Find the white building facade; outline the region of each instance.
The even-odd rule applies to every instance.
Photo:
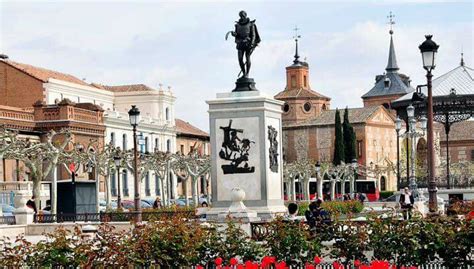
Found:
[[[97,104],[104,109],[104,123],[106,127],[104,142],[106,144],[110,143],[125,150],[133,148],[133,134],[129,119],[128,112],[132,105],[136,105],[141,113],[141,121],[137,128],[137,133],[140,139],[139,150],[143,152],[157,150],[167,152],[176,152],[176,141],[175,112],[174,105],[176,98],[170,90],[154,89],[142,84],[114,86],[107,86],[95,84],[88,86],[50,78],[44,85],[46,103],[51,104],[57,103],[66,98],[74,102]],[[118,189],[117,174],[110,177],[109,185],[111,189],[112,198],[115,199],[120,192],[122,200],[133,200],[134,190],[134,182],[133,173],[129,171],[123,171],[120,175],[120,190]],[[141,198],[153,199],[157,196],[163,196],[163,189],[167,190],[168,186],[160,186],[158,176],[151,170],[141,181]],[[172,174],[168,183],[171,187],[171,198],[176,198],[177,178]],[[100,197],[105,197],[105,189],[101,189]]]

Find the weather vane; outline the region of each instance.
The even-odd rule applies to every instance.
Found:
[[[296,25],[295,28],[293,30],[295,31],[295,35],[292,37],[296,40],[302,37],[300,36],[302,35],[298,35],[298,30],[300,30]]]
[[[395,21],[393,19],[395,18],[395,14],[394,16],[391,10],[388,17],[387,15],[387,17],[389,20],[388,24],[390,25],[390,29],[389,33],[392,34],[393,34],[393,30],[392,28],[395,23]]]
[[[295,35],[293,37],[295,41],[296,48],[295,49],[295,54],[294,58],[295,58],[294,62],[295,64],[299,63],[299,57],[300,57],[298,53],[298,39],[301,38],[301,35],[298,35],[298,30],[300,30],[296,25],[295,28],[293,30],[295,31]]]

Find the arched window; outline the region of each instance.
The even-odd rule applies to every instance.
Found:
[[[161,195],[160,186],[160,182],[159,177],[157,173],[155,173],[155,194],[157,195]]]
[[[145,152],[149,152],[149,139],[147,136],[145,139]]]
[[[167,152],[171,152],[171,140],[169,139],[167,139],[166,148],[167,146]]]
[[[155,142],[154,147],[155,151],[158,151],[159,149],[159,139],[157,138],[155,138]]]
[[[291,77],[291,88],[295,88],[296,86],[296,77],[297,76],[293,75]]]
[[[382,176],[380,182],[381,185],[380,188],[381,191],[385,191],[386,189],[386,184],[387,184],[385,176]]]
[[[129,196],[128,181],[128,175],[127,170],[123,170],[122,181],[122,192],[124,197],[128,197]]]
[[[127,150],[127,135],[125,134],[123,134],[122,147],[123,150]]]
[[[150,176],[148,171],[145,178],[145,195],[147,196],[151,196],[150,183]]]
[[[166,121],[169,121],[170,119],[169,110],[168,106],[165,110],[165,117]]]
[[[115,134],[113,131],[110,135],[110,141],[113,146],[115,146]]]
[[[112,171],[113,171],[111,175],[111,192],[112,196],[117,196],[117,189],[116,185],[117,187],[116,180],[116,173],[113,169]]]

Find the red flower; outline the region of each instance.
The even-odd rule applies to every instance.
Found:
[[[215,259],[215,265],[222,265],[223,261],[223,259],[219,257]]]
[[[238,264],[238,260],[235,258],[231,258],[229,262],[230,262],[230,265],[237,265]]]
[[[390,263],[387,261],[382,261],[374,260],[376,261],[372,261],[371,265],[373,269],[390,269]]]
[[[276,263],[276,269],[287,269],[288,267],[287,268],[286,263],[285,261],[281,261],[283,262]]]
[[[263,258],[261,262],[261,267],[264,268],[270,265],[275,263],[276,262],[276,258],[272,256],[267,256],[263,257]]]
[[[321,263],[322,262],[322,258],[318,257],[320,256],[315,256],[314,259],[314,263],[317,265]]]
[[[354,266],[357,267],[359,267],[361,264],[360,260],[356,259],[354,262]]]
[[[197,269],[203,269],[205,268],[201,265],[197,265],[196,268]]]
[[[245,264],[245,269],[258,269],[258,263],[254,263],[251,261],[246,261]]]
[[[245,266],[242,264],[238,264],[237,267],[237,269],[245,269]]]
[[[315,269],[315,266],[311,264],[307,263],[306,262],[305,269]]]
[[[336,269],[344,269],[344,266],[338,262],[336,261],[334,261],[333,264],[333,268]]]

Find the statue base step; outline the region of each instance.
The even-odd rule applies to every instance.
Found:
[[[236,82],[236,87],[233,91],[233,92],[246,91],[257,91],[256,87],[255,86],[255,82],[253,78],[241,77],[242,78],[238,78]]]

